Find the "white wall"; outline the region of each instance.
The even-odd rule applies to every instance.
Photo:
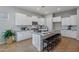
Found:
[[[77,8],[77,38],[79,41],[79,8]]]
[[[48,30],[49,32],[53,32],[53,26],[52,21],[53,17],[51,13],[50,15],[46,15],[45,17],[46,21],[46,26],[47,24]]]
[[[1,38],[2,34],[2,32],[3,32],[8,29],[10,29],[14,30],[18,29],[15,24],[15,12],[18,12],[23,13],[30,16],[34,15],[35,16],[42,17],[40,15],[31,13],[22,9],[17,8],[13,7],[0,7],[0,12],[4,12],[8,13],[9,16],[8,19],[1,20],[0,18],[0,43],[1,42],[5,41]]]

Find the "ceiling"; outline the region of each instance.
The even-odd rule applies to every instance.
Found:
[[[31,12],[36,13],[40,15],[44,15],[54,13],[60,12],[73,9],[77,8],[79,6],[17,6],[17,7]]]

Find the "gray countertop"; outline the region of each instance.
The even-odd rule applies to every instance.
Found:
[[[74,29],[69,30],[71,31],[77,31],[77,29],[72,30]],[[67,30],[69,29],[61,29],[63,30]]]
[[[33,31],[31,30],[15,30],[15,32],[20,32],[29,31]]]
[[[43,38],[41,39],[45,39],[53,35],[54,33],[49,32],[45,33],[39,33],[35,32],[32,34],[39,35]]]

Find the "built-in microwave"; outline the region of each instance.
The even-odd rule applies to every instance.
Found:
[[[34,21],[32,21],[32,25],[38,25],[38,22]]]

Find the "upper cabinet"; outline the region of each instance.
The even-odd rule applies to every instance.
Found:
[[[33,22],[38,22],[39,25],[45,25],[45,18],[39,17],[41,18],[35,17],[37,16],[32,16],[32,22],[35,21]]]
[[[16,25],[24,25],[26,21],[25,22],[26,18],[26,15],[25,15],[21,13],[16,13],[15,16],[15,21]]]
[[[38,22],[39,25],[44,25],[45,23],[45,19],[41,17],[41,18],[36,17],[38,16],[28,16],[25,14],[20,13],[16,13],[15,16],[15,24],[18,25],[32,25],[32,22]]]
[[[71,21],[70,17],[64,17],[66,18],[62,18],[62,25],[70,25],[70,21],[71,23],[70,19]]]
[[[59,16],[60,17],[55,17],[53,18],[53,22],[61,22],[61,17]]]
[[[38,20],[38,24],[41,25],[45,25],[45,19],[43,18],[39,18]]]
[[[31,25],[31,18],[29,17],[24,14],[20,13],[16,13],[15,16],[15,24],[18,25]]]
[[[38,17],[34,16],[30,17],[32,18],[32,21],[38,22]]]
[[[77,25],[77,15],[74,15],[70,16],[71,20],[71,25]]]
[[[76,21],[77,23],[77,16],[75,15],[73,15],[69,17],[62,18],[62,25],[77,25]]]

